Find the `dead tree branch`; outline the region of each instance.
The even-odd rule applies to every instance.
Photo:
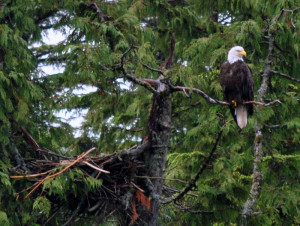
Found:
[[[159,74],[164,75],[163,71],[162,70],[153,68],[143,63],[141,64],[146,68],[151,71],[156,72]]]
[[[132,82],[136,84],[140,85],[144,87],[151,92],[154,93],[156,92],[156,90],[152,88],[152,87],[149,83],[137,78],[133,76],[128,74],[125,69],[124,66],[124,59],[127,54],[134,48],[137,48],[133,45],[131,45],[122,55],[120,59],[121,59],[121,64],[120,69],[122,72],[125,78],[126,78]]]
[[[204,162],[201,168],[196,175],[192,181],[188,184],[184,190],[175,197],[172,198],[166,201],[161,202],[164,204],[167,204],[171,202],[177,203],[178,199],[179,200],[185,195],[192,189],[196,186],[196,183],[197,181],[200,177],[205,169],[206,169],[210,162],[216,149],[222,134],[223,130],[219,130],[221,131],[219,132],[217,138],[213,147],[209,155]]]
[[[263,140],[263,135],[262,131],[263,127],[255,118],[255,125],[254,129],[255,131],[254,148],[253,177],[252,184],[249,195],[250,196],[245,203],[242,212],[242,217],[241,221],[242,225],[247,225],[247,217],[253,215],[255,211],[254,210],[256,206],[257,201],[259,197],[262,185],[262,173],[260,169],[259,170],[259,165],[262,161],[263,157],[263,150],[262,146]],[[261,102],[264,101],[267,92],[271,71],[273,57],[273,53],[275,38],[275,34],[274,23],[278,21],[282,13],[273,21],[268,30],[268,51],[265,63],[264,70],[260,87],[258,90],[257,100]]]
[[[65,172],[74,165],[79,162],[90,153],[95,150],[97,149],[95,148],[91,148],[91,149],[84,153],[79,156],[78,157],[75,161],[71,162],[63,169],[57,173],[49,175],[42,179],[38,181],[34,187],[25,197],[25,199],[29,197],[34,191],[48,179],[55,177]]]
[[[274,74],[276,74],[291,80],[293,81],[300,82],[300,79],[297,79],[286,74],[282,73],[278,71],[271,70],[270,72]]]
[[[264,103],[257,101],[246,101],[242,103],[244,104],[254,104],[262,106],[269,106],[277,103],[281,103],[281,101],[279,100],[275,100],[273,101],[272,101],[268,103]]]
[[[288,22],[289,26],[293,28],[294,30],[295,26],[293,22],[293,20],[294,12],[300,10],[300,7],[290,10],[288,9],[282,9],[282,12],[285,14],[287,22]],[[287,17],[287,13],[290,13],[291,14],[290,21],[289,21]]]
[[[264,125],[265,127],[270,129],[281,128],[285,126],[287,126],[287,125],[285,122],[284,124],[272,125],[268,125],[266,124]]]
[[[96,9],[96,13],[98,14],[99,21],[102,23],[106,22],[105,21],[104,16],[102,12],[99,8],[96,2],[92,2],[85,4],[88,6],[92,6]]]
[[[211,97],[203,91],[199,89],[195,88],[184,87],[180,86],[175,86],[171,87],[172,89],[172,91],[180,91],[184,92],[188,91],[192,91],[200,95],[209,102],[213,104],[230,105],[230,103],[223,101],[216,100]]]
[[[172,89],[172,91],[181,91],[186,92],[186,90],[195,92],[196,93],[200,95],[209,102],[213,104],[226,105],[231,105],[233,104],[225,101],[223,101],[217,100],[211,97],[203,91],[199,89],[195,88],[191,88],[179,86],[173,86]],[[276,103],[281,103],[280,100],[275,100],[268,103],[264,103],[259,101],[246,101],[242,103],[245,104],[254,104],[262,106],[268,106],[272,105]]]

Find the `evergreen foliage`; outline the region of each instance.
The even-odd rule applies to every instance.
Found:
[[[61,225],[69,220],[82,196],[101,188],[103,182],[94,175],[89,175],[82,169],[75,167],[56,177],[46,180],[42,187],[25,199],[28,189],[38,180],[17,180],[9,177],[14,174],[30,173],[25,163],[46,154],[35,150],[24,138],[24,131],[29,131],[40,147],[52,150],[59,155],[73,156],[79,155],[92,147],[97,147],[100,153],[116,153],[141,143],[147,132],[147,125],[151,111],[153,93],[124,76],[120,59],[124,58],[124,68],[128,74],[136,78],[156,80],[160,75],[154,69],[161,70],[173,85],[200,89],[216,100],[223,100],[219,79],[220,66],[226,60],[228,50],[235,45],[243,46],[247,53],[246,61],[252,71],[255,82],[256,100],[270,49],[268,32],[272,34],[275,40],[272,49],[272,59],[266,95],[262,98],[265,103],[278,99],[281,103],[265,107],[257,105],[253,116],[240,134],[226,106],[211,103],[194,92],[172,92],[172,126],[165,173],[165,186],[174,188],[171,194],[177,196],[186,186],[197,174],[212,150],[220,130],[223,132],[211,160],[195,184],[195,188],[175,203],[161,204],[158,225],[231,225],[240,224],[242,211],[249,194],[253,178],[254,142],[262,138],[263,161],[257,165],[263,177],[262,187],[252,216],[242,223],[253,225],[300,225],[299,196],[300,192],[300,3],[296,0],[222,0],[211,1],[199,0],[122,0],[116,1],[62,0],[2,0],[0,5],[0,225]],[[75,129],[55,114],[60,110],[75,111],[87,110],[80,137],[74,137]],[[43,42],[43,37],[50,29],[63,33],[66,39],[56,45],[49,45]],[[41,71],[41,65],[64,66],[64,73],[48,75]],[[81,225],[90,225],[97,220],[86,211],[91,207],[87,203],[85,213],[77,216]],[[176,40],[173,67],[165,67],[170,53],[170,43],[173,36]],[[96,90],[86,94],[77,94],[76,90],[92,86]],[[254,132],[257,124],[261,125],[262,137],[258,138]],[[52,173],[59,172],[65,166],[59,166]],[[113,220],[120,220],[111,213],[108,217]],[[123,55],[132,46],[131,51]]]

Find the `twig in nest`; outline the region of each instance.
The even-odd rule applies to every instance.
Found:
[[[95,148],[91,148],[91,149],[84,153],[79,156],[78,157],[75,161],[72,162],[67,166],[63,169],[57,173],[50,175],[49,175],[46,177],[40,180],[35,186],[25,197],[25,199],[29,197],[36,189],[48,179],[55,177],[65,172],[74,165],[79,162],[90,153],[95,150],[97,149]]]
[[[55,170],[53,169],[49,170],[45,172],[36,174],[25,175],[17,176],[10,176],[10,178],[15,179],[25,178],[29,178],[41,176],[49,173]]]
[[[146,192],[135,184],[136,183],[131,182],[132,185],[136,188],[143,193]]]
[[[109,174],[111,172],[102,169],[93,165],[86,161],[83,161],[83,163],[98,171],[101,172]]]

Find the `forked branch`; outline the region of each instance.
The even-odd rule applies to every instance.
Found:
[[[209,102],[213,104],[227,105],[231,105],[233,104],[225,101],[223,101],[217,100],[211,97],[203,91],[199,89],[195,88],[191,88],[179,86],[173,86],[172,89],[174,91],[181,91],[185,93],[187,92],[185,91],[192,91],[200,95]],[[269,106],[277,103],[281,103],[280,100],[275,100],[268,103],[265,103],[257,101],[246,101],[242,103],[244,104],[254,104],[262,106]]]
[[[131,45],[122,55],[120,59],[121,59],[121,64],[120,69],[122,72],[125,78],[126,78],[132,82],[141,86],[142,86],[151,92],[154,93],[156,92],[155,89],[152,88],[151,84],[133,76],[128,74],[125,69],[124,66],[124,59],[127,54],[134,48],[137,48],[133,45]]]

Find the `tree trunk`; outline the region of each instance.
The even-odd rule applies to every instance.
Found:
[[[158,83],[157,92],[153,94],[153,103],[151,112],[148,124],[148,131],[146,136],[150,142],[150,147],[143,153],[142,160],[145,164],[145,168],[146,170],[145,174],[150,177],[162,178],[165,170],[166,158],[167,150],[168,152],[169,139],[171,128],[171,97],[169,87],[164,79],[157,79]],[[149,179],[144,182],[146,186],[149,191],[151,203],[149,212],[144,206],[137,207],[137,211],[139,215],[139,220],[136,224],[143,225],[156,225],[157,220],[160,206],[159,202],[159,198],[162,191],[163,179]]]

